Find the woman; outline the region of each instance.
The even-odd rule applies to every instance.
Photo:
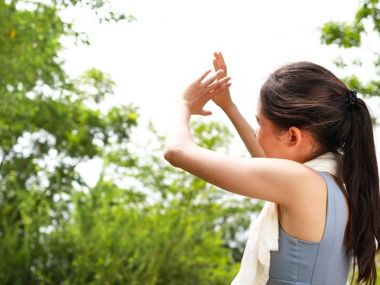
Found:
[[[364,101],[356,96],[356,92],[347,88],[337,77],[321,66],[307,62],[300,62],[283,66],[271,74],[261,89],[256,116],[259,126],[255,133],[233,103],[229,93],[230,80],[221,54],[216,52],[214,62],[216,74],[207,77],[211,71],[206,72],[186,89],[178,103],[175,116],[171,121],[164,152],[164,156],[171,164],[223,189],[247,197],[274,202],[278,206],[280,230],[279,250],[271,256],[268,284],[311,284],[336,285],[345,284],[351,255],[358,270],[357,280],[372,285],[376,280],[375,254],[379,251],[378,242],[380,235],[380,210],[379,180],[371,119]],[[193,141],[189,127],[190,115],[211,115],[203,107],[210,99],[224,110],[231,120],[254,158],[242,158],[220,154],[197,146]],[[329,152],[342,155],[341,170],[334,176],[326,175],[303,164]],[[339,201],[327,201],[333,193]],[[326,253],[318,256],[318,250]]]

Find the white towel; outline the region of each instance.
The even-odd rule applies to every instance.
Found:
[[[270,251],[278,251],[278,240],[279,236],[278,219],[277,207],[275,203],[267,201],[264,206],[258,217],[250,226],[250,232],[242,258],[240,270],[230,285],[265,285],[269,278],[270,256]],[[329,152],[321,155],[303,164],[318,171],[324,171],[336,176],[340,174],[340,169],[341,155]]]

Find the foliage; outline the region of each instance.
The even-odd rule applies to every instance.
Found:
[[[352,75],[345,78],[345,81],[351,89],[357,89],[360,94],[364,96],[380,96],[380,52],[378,49],[378,42],[380,31],[380,8],[378,0],[364,0],[356,12],[354,19],[351,23],[341,22],[334,22],[332,21],[324,24],[322,28],[321,43],[328,45],[336,45],[339,47],[346,49],[357,49],[366,47],[367,52],[371,51],[373,59],[372,66],[375,73],[371,75],[367,74],[371,80],[364,81],[360,80],[358,76]],[[337,67],[345,68],[355,66],[359,67],[363,66],[363,61],[360,59],[354,59],[351,64],[347,63],[340,57],[336,62]]]
[[[88,44],[86,36],[73,30],[72,24],[63,21],[59,12],[69,7],[85,6],[95,11],[101,21],[117,21],[127,17],[112,11],[108,1],[53,0],[49,1],[0,1],[0,259],[0,284],[226,284],[236,274],[245,243],[239,235],[249,226],[250,214],[258,210],[261,206],[246,198],[238,199],[204,182],[168,165],[162,158],[162,139],[153,128],[136,128],[139,117],[137,108],[133,104],[103,109],[101,103],[113,94],[114,83],[108,75],[96,69],[89,69],[79,78],[70,78],[64,70],[59,54],[62,49],[61,37],[73,37]],[[206,124],[194,123],[193,128],[201,146],[226,151],[230,136],[226,128],[214,122]],[[96,186],[87,185],[78,171],[78,165],[91,166],[92,159],[102,160],[103,166]]]
[[[249,222],[249,213],[259,210],[260,206],[245,198],[239,201],[200,180],[170,166],[162,159],[162,140],[151,126],[151,132],[144,131],[148,139],[146,144],[139,144],[131,139],[127,145],[135,147],[129,162],[117,159],[133,148],[127,148],[115,141],[111,146],[112,150],[104,154],[104,168],[96,186],[90,187],[84,186],[77,190],[72,189],[67,195],[69,199],[61,199],[55,203],[70,209],[66,215],[52,223],[49,215],[50,205],[46,202],[45,194],[37,189],[22,190],[15,193],[22,195],[16,203],[8,206],[8,211],[18,204],[23,219],[19,222],[24,226],[22,234],[12,225],[5,226],[4,237],[0,245],[0,256],[12,256],[12,258],[0,259],[0,279],[2,284],[182,284],[225,284],[226,280],[232,280],[238,269],[244,243],[237,240],[237,235],[246,230]],[[206,125],[197,123],[192,125],[201,144],[227,151],[225,144],[230,136],[226,128],[212,122]],[[216,134],[205,139],[203,135],[205,129],[213,129]],[[131,179],[129,184],[123,183],[121,178],[126,176]],[[148,199],[155,195],[157,199]],[[133,130],[130,137],[135,137]]]
[[[220,234],[205,229],[213,220],[208,217],[201,211],[194,212],[174,202],[168,206],[158,205],[147,206],[141,209],[141,197],[135,196],[125,189],[121,189],[109,182],[98,183],[96,188],[91,190],[91,194],[77,193],[75,197],[75,210],[70,220],[55,231],[50,234],[47,244],[50,255],[50,261],[37,269],[39,282],[50,284],[119,284],[223,284],[226,279],[231,279],[235,267],[231,266],[227,249],[222,246]]]
[[[61,49],[60,38],[73,32],[68,23],[64,23],[58,14],[60,6],[45,2],[19,1],[0,1],[0,138],[0,284],[25,284],[33,281],[32,277],[37,267],[36,263],[51,255],[46,249],[47,230],[65,221],[69,213],[71,194],[76,186],[85,185],[76,168],[78,164],[94,157],[102,157],[104,152],[103,146],[112,138],[122,142],[128,141],[128,130],[137,124],[136,108],[131,105],[102,112],[97,106],[103,97],[112,94],[113,81],[100,71],[91,70],[78,80],[71,79],[64,71],[58,55]],[[90,101],[96,102],[94,107],[88,107]],[[88,91],[90,85],[95,92],[94,94]]]

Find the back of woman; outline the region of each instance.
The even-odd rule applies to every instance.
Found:
[[[331,175],[326,172],[320,172],[326,183],[328,194],[327,198],[326,219],[323,235],[320,242],[311,242],[298,239],[286,233],[280,225],[279,236],[279,250],[271,252],[269,279],[266,285],[283,285],[296,284],[301,285],[312,284],[316,285],[321,284],[345,285],[351,262],[351,255],[346,253],[343,245],[346,223],[348,218],[346,208],[346,200],[345,195]]]

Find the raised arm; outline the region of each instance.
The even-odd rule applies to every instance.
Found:
[[[254,130],[240,112],[237,106],[233,102],[230,93],[229,88],[225,88],[227,89],[220,90],[218,96],[213,97],[213,101],[221,108],[230,119],[242,140],[252,157],[265,157],[265,155],[261,148],[256,139],[256,135]],[[219,70],[223,70],[223,73],[219,75],[219,78],[222,78],[223,76],[227,76],[227,67],[223,58],[222,54],[219,52],[215,52],[213,62],[215,71]]]
[[[210,112],[204,110],[203,106],[210,100],[219,94],[218,91],[229,87],[228,78],[216,79],[220,72],[206,80],[208,72],[189,86],[178,103],[171,119],[165,145],[164,156],[173,166],[178,167],[216,186],[233,193],[252,198],[261,199],[275,202],[286,207],[293,205],[302,205],[303,201],[310,196],[310,188],[306,197],[304,189],[309,187],[306,177],[310,174],[311,170],[299,163],[285,159],[259,158],[243,158],[224,155],[198,146],[193,142],[189,126],[190,116],[196,114],[209,116]]]

